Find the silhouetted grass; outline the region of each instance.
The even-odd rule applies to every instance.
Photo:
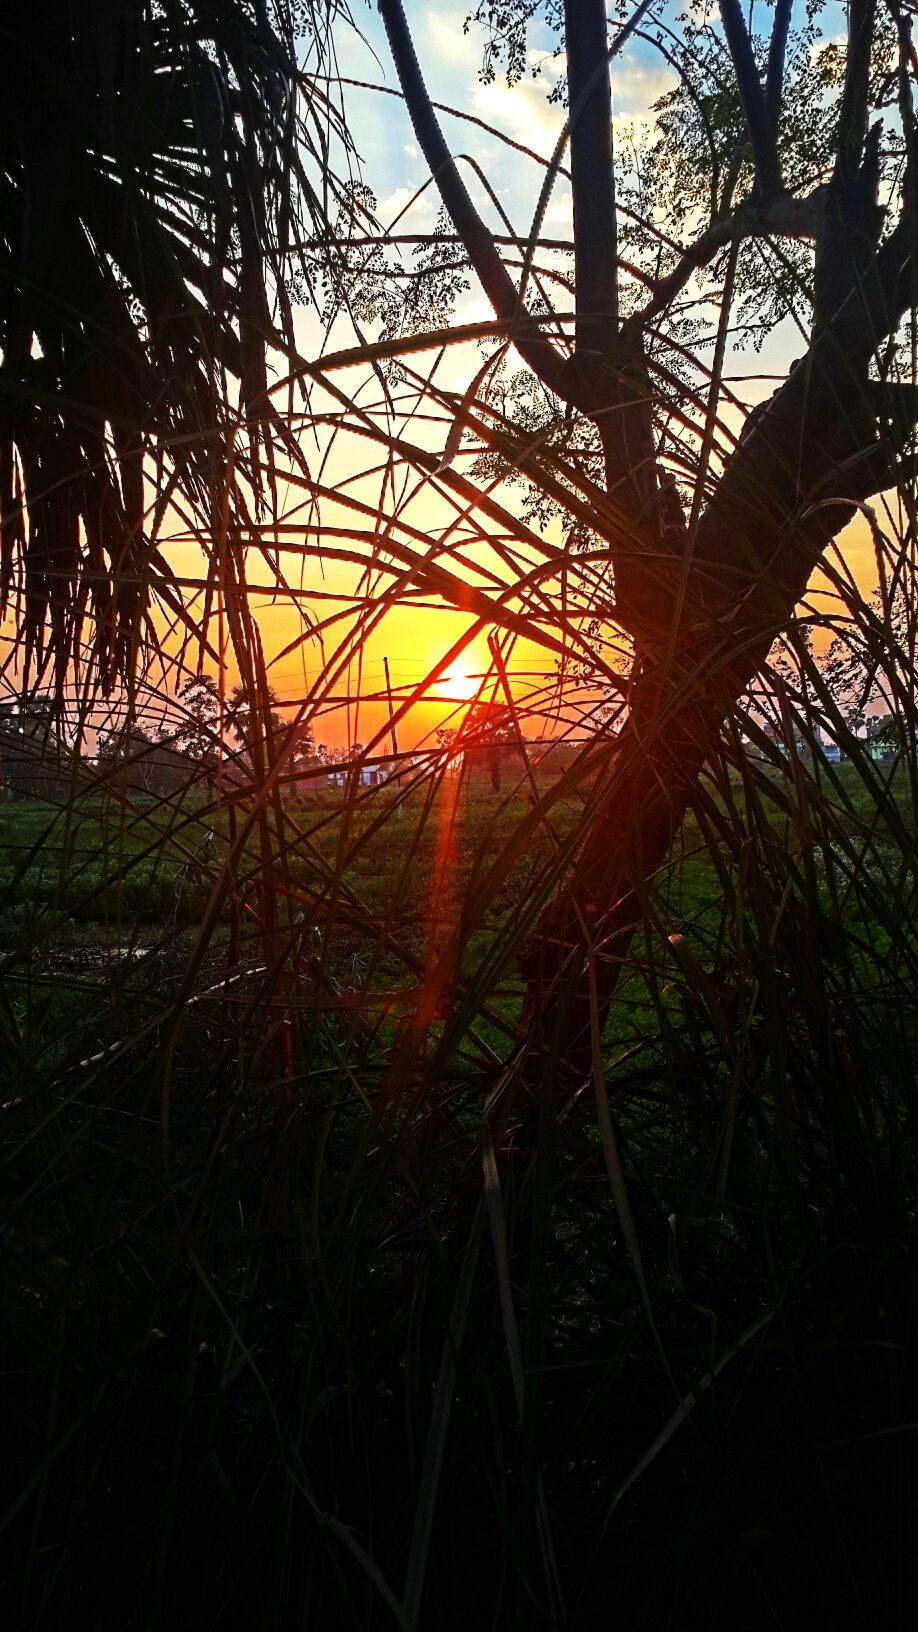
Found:
[[[895,1625],[910,1598],[909,1529],[914,1403],[916,939],[910,889],[911,806],[901,770],[880,809],[870,790],[887,768],[843,765],[822,793],[823,768],[779,760],[716,768],[669,868],[654,882],[603,1046],[603,1077],[562,1110],[546,1093],[536,1122],[487,1109],[517,1009],[518,978],[502,942],[554,856],[550,844],[519,854],[466,942],[462,978],[419,1049],[406,1046],[429,936],[438,816],[450,791],[295,807],[284,818],[285,885],[322,915],[319,938],[290,918],[267,965],[254,876],[230,970],[231,902],[203,930],[197,918],[97,973],[48,964],[53,935],[7,963],[3,1016],[9,1099],[4,1107],[8,1579],[23,1626],[410,1624],[412,1602],[425,1625],[563,1624],[605,1625],[611,1596],[628,1626],[795,1622]],[[458,807],[455,872],[437,900],[437,934],[452,934],[488,866],[504,868],[527,803],[476,792]],[[5,849],[36,843],[44,815],[6,809]],[[158,815],[144,808],[114,869],[129,879]],[[76,843],[64,866],[69,891],[87,887]],[[93,807],[78,830],[89,852],[103,814]],[[121,893],[118,935],[142,934]],[[573,802],[554,827],[560,842],[579,818]],[[543,1079],[564,1081],[560,1039]],[[64,862],[48,840],[41,847],[49,878]],[[155,867],[172,865],[162,837]]]

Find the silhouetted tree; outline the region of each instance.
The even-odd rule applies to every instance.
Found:
[[[424,83],[401,0],[378,0],[413,126],[451,222],[499,324],[538,383],[473,421],[489,456],[515,472],[535,472],[575,525],[606,552],[614,618],[633,646],[625,725],[609,745],[602,807],[524,957],[530,1022],[545,1025],[561,1005],[572,1058],[588,1063],[591,1007],[609,1003],[637,920],[643,886],[664,859],[728,715],[795,609],[822,554],[866,498],[908,477],[918,389],[908,376],[910,316],[916,297],[916,138],[910,13],[899,1],[849,0],[846,43],[819,39],[811,10],[794,26],[793,0],[777,0],[765,36],[755,35],[740,0],[721,0],[716,19],[699,7],[680,18],[675,33],[653,25],[649,0],[611,27],[603,0],[568,0],[562,5],[489,0],[477,14],[490,31],[486,74],[506,65],[512,79],[527,65],[526,28],[534,16],[561,30],[568,106],[566,137],[549,166],[521,284],[514,281],[449,149]],[[735,304],[748,338],[790,315],[802,333],[803,351],[773,395],[750,412],[738,439],[722,421],[723,364]],[[679,83],[658,105],[658,136],[636,164],[614,151],[611,90],[618,52],[638,30],[674,67]],[[552,314],[544,281],[532,305],[532,256],[566,144],[573,206],[573,282],[563,281],[564,301],[576,305],[572,332]],[[717,309],[708,368],[698,349],[697,299]]]
[[[192,676],[183,686],[178,695],[178,702],[181,710],[180,721],[176,729],[169,733],[169,737],[179,751],[201,764],[216,766],[220,743],[220,700],[218,683],[209,675]]]

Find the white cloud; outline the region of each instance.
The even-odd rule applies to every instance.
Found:
[[[391,229],[397,225],[398,230],[409,231],[418,224],[428,227],[436,217],[439,200],[433,185],[428,185],[420,196],[415,197],[415,189],[403,186],[399,186],[386,196],[378,200],[377,217],[386,228]]]
[[[435,11],[428,11],[424,17],[423,30],[425,40],[424,51],[419,53],[422,63],[426,61],[428,53],[440,63],[448,65],[452,71],[464,69],[475,74],[480,66],[482,53],[479,41],[470,29],[468,34],[464,32],[460,13],[450,15]]]
[[[545,89],[536,82],[522,82],[511,89],[505,82],[496,81],[489,85],[478,84],[473,95],[474,110],[479,116],[507,135],[546,157],[550,156],[564,123],[564,109],[548,103]]]
[[[658,62],[652,65],[632,53],[624,52],[621,63],[614,66],[612,75],[613,113],[616,118],[626,116],[651,122],[653,105],[676,84],[676,74],[667,64]]]

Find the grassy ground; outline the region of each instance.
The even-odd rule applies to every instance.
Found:
[[[914,1600],[912,1426],[918,1414],[914,1280],[918,1038],[912,806],[904,774],[888,799],[849,766],[803,821],[793,767],[714,781],[653,892],[604,1041],[605,1075],[560,1116],[550,1099],[508,1121],[493,1110],[518,998],[513,951],[583,803],[570,792],[516,848],[529,797],[446,784],[434,792],[305,801],[250,825],[194,807],[87,808],[63,818],[27,805],[2,810],[4,1146],[6,1184],[2,1301],[7,1426],[4,1598],[18,1627],[605,1627],[782,1626],[904,1626]],[[411,1007],[452,935],[463,953],[420,1067],[410,1066]],[[141,957],[54,963],[69,940],[142,945]],[[210,917],[213,882],[232,847],[233,882]],[[564,1060],[545,1057],[547,1088]]]

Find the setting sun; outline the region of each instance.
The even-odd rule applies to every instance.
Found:
[[[464,701],[471,702],[477,691],[481,678],[471,675],[461,668],[453,667],[437,683],[437,691],[440,696],[460,702]]]

